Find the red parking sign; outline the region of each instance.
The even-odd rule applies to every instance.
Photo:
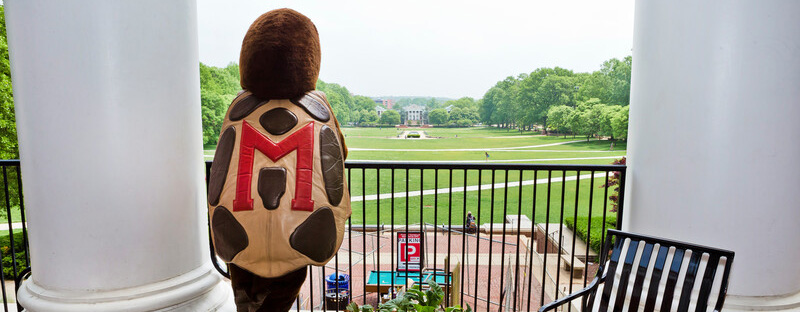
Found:
[[[423,241],[423,235],[419,232],[402,232],[397,234],[398,271],[421,271],[424,257],[422,239]]]

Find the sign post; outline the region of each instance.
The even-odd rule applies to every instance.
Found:
[[[423,236],[421,232],[398,232],[397,237],[397,242],[398,266],[397,271],[404,271],[408,272],[410,271],[417,272],[423,270],[424,253],[422,249],[423,247]]]

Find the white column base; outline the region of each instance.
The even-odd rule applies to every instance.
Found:
[[[157,283],[130,288],[107,291],[70,291],[47,289],[35,283],[34,279],[30,278],[22,283],[17,295],[17,299],[26,311],[61,311],[65,312],[94,311],[226,311],[236,311],[231,288],[209,264],[189,272]]]
[[[768,296],[760,297],[727,295],[724,306],[724,311],[800,311],[800,292],[794,294],[782,296]]]

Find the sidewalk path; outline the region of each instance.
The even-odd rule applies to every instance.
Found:
[[[13,229],[22,229],[23,225],[21,222],[13,222],[12,224],[11,222],[12,228]],[[3,230],[7,231],[8,229],[8,224],[6,220],[5,222],[1,223],[0,224],[0,231],[4,231]]]
[[[353,151],[411,151],[434,152],[459,151],[505,151],[521,149],[544,147],[561,145],[579,142],[583,142],[583,140],[578,140],[576,141],[571,141],[538,145],[533,145],[513,147],[489,148],[476,148],[454,149],[394,149],[372,148],[348,148],[348,150]],[[565,152],[570,152],[568,151],[562,151]]]

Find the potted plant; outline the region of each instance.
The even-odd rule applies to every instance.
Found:
[[[419,285],[415,285],[410,289],[404,293],[402,293],[396,298],[379,305],[376,311],[371,305],[359,306],[354,302],[347,306],[347,311],[352,312],[442,312],[470,312],[472,311],[469,305],[464,309],[457,305],[452,307],[441,307],[442,301],[444,296],[444,292],[440,286],[433,280],[428,280],[428,290],[423,291]]]

